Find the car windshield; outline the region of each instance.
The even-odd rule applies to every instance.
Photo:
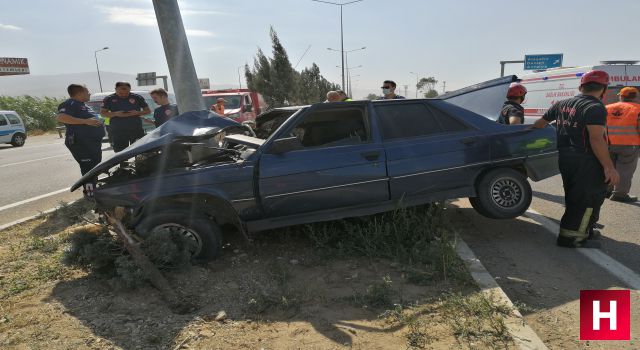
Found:
[[[223,98],[225,101],[225,109],[229,110],[230,109],[236,109],[240,108],[241,100],[241,95],[210,95],[208,96],[203,96],[204,101],[206,106],[209,108],[215,104],[218,98]]]

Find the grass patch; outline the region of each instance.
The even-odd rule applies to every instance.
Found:
[[[443,214],[444,207],[436,204],[426,206],[406,208],[372,216],[302,226],[302,230],[317,248],[331,255],[346,256],[362,256],[372,258],[387,258],[402,264],[406,268],[408,281],[415,284],[427,284],[435,280],[445,280],[449,278],[468,280],[466,268],[455,252],[456,235],[447,224]]]
[[[470,344],[480,342],[490,348],[504,348],[513,341],[511,336],[508,331],[504,318],[511,314],[512,310],[508,306],[499,304],[493,297],[488,297],[481,293],[476,293],[469,296],[463,296],[460,294],[451,294],[444,302],[442,306],[447,323],[449,324],[458,340]]]

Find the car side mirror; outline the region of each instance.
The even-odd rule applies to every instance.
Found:
[[[303,147],[300,141],[297,137],[290,137],[274,140],[270,148],[270,153],[275,154],[283,154],[292,151],[302,149]]]

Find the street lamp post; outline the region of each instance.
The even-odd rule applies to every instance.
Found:
[[[108,47],[104,47],[104,48],[94,51],[94,56],[96,64],[97,73],[99,82],[100,90],[100,92],[103,92],[102,84],[101,83],[101,79],[98,62],[97,57],[97,52],[103,51],[109,49]]]
[[[365,0],[357,0],[344,3],[337,3],[328,1],[318,0],[311,0],[317,2],[334,5],[340,7],[340,20],[341,42],[341,52],[342,74],[342,89],[346,89],[345,86],[345,68],[344,70],[345,64],[344,50],[343,29],[343,7],[347,5],[363,1]]]
[[[239,66],[237,69],[238,73],[239,89],[242,89],[241,79],[240,70],[241,67],[245,67],[243,66]]]
[[[416,90],[415,97],[417,100],[418,96],[418,88],[419,80],[419,76],[418,74],[413,72],[408,72],[411,74],[417,75],[416,76]]]
[[[342,52],[344,56],[343,55],[344,61],[344,67],[347,67],[346,84],[346,88],[345,86],[341,87],[346,91],[349,96],[351,96],[350,87],[349,81],[350,79],[348,68],[348,53],[367,49],[365,48],[367,47],[361,47],[363,48],[359,48],[351,50],[344,51],[342,50],[338,50],[330,48],[327,48],[328,50],[338,52]],[[343,69],[343,73],[344,75],[344,71]]]
[[[364,66],[360,65],[357,65],[359,66],[351,67],[346,66],[347,76],[347,84],[346,88],[343,88],[347,95],[351,96],[350,81],[350,70],[355,69],[361,68]],[[335,66],[338,68],[343,68],[340,66]]]

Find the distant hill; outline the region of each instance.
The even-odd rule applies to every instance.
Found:
[[[93,94],[100,91],[96,72],[86,72],[84,73],[77,73],[54,75],[32,75],[0,76],[0,95],[15,96],[28,95],[42,97],[46,96],[51,97],[67,97],[66,89],[69,84],[74,83],[85,84]],[[120,81],[129,81],[132,85],[132,90],[151,90],[157,87],[163,87],[162,85],[152,86],[138,87],[135,78],[135,74],[131,74],[101,71],[102,86],[104,91],[113,91],[115,82]],[[214,85],[211,88],[218,89],[237,87],[236,85],[226,84]],[[172,91],[171,81],[169,80],[169,89]],[[162,84],[162,79],[157,81]]]

